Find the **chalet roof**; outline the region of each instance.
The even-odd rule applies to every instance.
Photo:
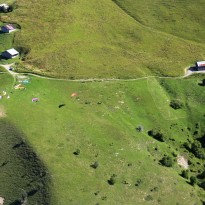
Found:
[[[3,27],[9,30],[14,30],[16,28],[11,24],[10,24],[3,26]]]
[[[18,55],[20,53],[17,51],[13,48],[5,51],[12,55]]]
[[[198,65],[196,66],[201,67],[205,67],[205,61],[200,61],[195,63]]]
[[[0,4],[0,7],[8,8],[10,6],[8,4],[4,3],[2,4]]]

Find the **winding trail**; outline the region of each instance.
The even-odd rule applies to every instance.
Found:
[[[167,76],[168,77],[160,76],[149,76],[136,78],[130,79],[126,79],[108,78],[99,78],[81,79],[68,79],[54,78],[31,73],[19,73],[15,72],[12,70],[10,70],[10,66],[11,68],[14,64],[13,62],[12,64],[8,64],[4,65],[1,64],[0,66],[4,67],[8,72],[8,73],[12,75],[14,79],[19,75],[27,75],[36,77],[51,80],[60,81],[77,82],[97,82],[114,81],[119,81],[123,82],[130,81],[136,81],[151,78],[168,79],[182,79],[190,76],[196,74],[205,74],[205,70],[203,71],[194,71],[188,70],[188,68],[185,69],[185,74],[182,76],[175,77]]]

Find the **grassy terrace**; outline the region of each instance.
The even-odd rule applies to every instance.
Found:
[[[147,7],[147,2],[139,1],[139,8],[147,8],[145,12],[141,9],[142,18],[148,19],[147,27],[143,25],[130,16],[113,1],[109,0],[105,0],[99,1],[95,0],[63,1],[58,2],[52,1],[47,2],[42,0],[34,1],[17,0],[18,8],[13,12],[2,16],[2,20],[20,23],[22,28],[20,33],[16,33],[14,44],[31,50],[25,60],[26,70],[30,71],[63,78],[93,78],[98,77],[109,78],[113,77],[118,78],[133,78],[153,74],[174,76],[183,74],[185,67],[193,64],[196,59],[203,59],[205,52],[204,44],[195,42],[196,36],[194,28],[201,29],[200,25],[203,25],[203,21],[199,24],[197,20],[190,23],[194,12],[189,12],[189,7],[181,13],[187,2],[181,1],[172,5],[177,5],[170,11],[172,16],[178,21],[186,11],[186,21],[179,20],[179,23],[173,23],[170,29],[175,30],[179,30],[180,25],[188,23],[193,29],[190,32],[186,30],[182,35],[167,31],[165,27],[165,23],[160,23],[161,27],[154,26],[150,27],[150,24],[154,25],[159,21],[165,19],[163,14],[157,13],[160,1],[150,2]],[[134,16],[138,11],[138,3],[131,1],[116,1],[120,4]],[[203,8],[200,3],[195,5],[194,9],[202,13]],[[166,6],[172,4],[167,2],[162,4],[163,10],[167,11]],[[153,6],[153,15],[146,11]],[[203,31],[198,39],[202,39]],[[19,70],[22,70],[22,66],[19,66]],[[154,18],[159,15],[159,19]]]
[[[5,82],[0,88],[7,91],[10,95],[10,99],[3,99],[1,103],[5,110],[8,120],[24,133],[26,138],[48,168],[52,181],[51,191],[52,203],[61,205],[74,204],[132,204],[136,203],[145,204],[149,203],[156,204],[174,204],[178,202],[182,204],[199,204],[204,195],[202,190],[198,187],[193,188],[186,180],[179,175],[182,170],[175,161],[173,168],[167,168],[159,165],[159,160],[166,154],[176,160],[176,155],[182,154],[189,154],[180,146],[188,140],[193,141],[193,134],[196,122],[200,124],[199,132],[201,137],[204,129],[204,117],[205,109],[203,105],[204,101],[204,87],[197,85],[201,78],[196,78],[184,80],[162,80],[150,79],[133,82],[122,82],[118,83],[106,82],[82,83],[62,82],[36,78],[32,78],[31,83],[26,86],[26,90],[14,90],[10,94],[13,79],[5,74],[1,74],[0,80]],[[147,135],[147,131],[159,127],[167,138],[167,142],[160,142]],[[203,172],[203,161],[192,156],[190,168],[192,171],[190,176],[194,176],[199,172]],[[184,105],[183,110],[175,110],[169,107],[170,99],[180,99]],[[107,181],[113,174],[117,175],[115,185],[109,185]],[[93,169],[90,165],[97,161],[99,165],[98,169]],[[135,130],[138,125],[142,125],[144,129],[141,133]],[[32,97],[37,97],[41,100],[37,103],[31,102]],[[77,97],[70,97],[73,92],[79,93]],[[77,149],[81,150],[78,156],[73,154]],[[66,105],[59,108],[62,103]],[[139,186],[135,184],[141,182]]]

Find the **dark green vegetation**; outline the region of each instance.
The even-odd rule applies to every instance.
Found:
[[[158,80],[153,78],[138,81],[122,82],[69,82],[32,78],[31,83],[26,85],[26,90],[11,90],[12,78],[4,74],[0,74],[0,80],[6,83],[0,87],[10,93],[10,99],[3,99],[1,103],[5,109],[9,120],[14,123],[24,133],[26,138],[47,166],[50,173],[53,185],[51,189],[51,204],[65,205],[70,204],[145,204],[150,203],[167,205],[180,203],[185,205],[200,204],[205,200],[204,189],[204,159],[197,156],[191,149],[191,145],[197,141],[201,144],[200,150],[203,149],[204,123],[204,86],[197,85],[204,78],[200,77],[179,80],[165,79]],[[183,169],[176,163],[179,156],[184,156],[189,162],[188,176],[182,173]],[[184,105],[182,109],[175,110],[169,106],[171,99],[179,99]],[[163,141],[147,134],[150,129],[163,136]],[[32,97],[37,97],[41,100],[35,104],[31,102]],[[70,97],[75,92],[78,96]],[[167,164],[162,162],[169,162],[170,157],[172,162]]]
[[[172,167],[173,165],[173,160],[170,156],[167,156],[163,157],[161,161],[160,161],[162,165],[168,167]]]
[[[7,14],[2,14],[2,20],[8,22],[15,22],[21,25],[21,32],[16,33],[14,40],[14,46],[22,48],[24,52],[24,64],[18,64],[18,71],[27,71],[70,79],[77,78],[132,78],[150,75],[156,75],[175,76],[184,74],[184,69],[194,63],[197,59],[202,60],[205,53],[204,38],[204,4],[201,0],[195,1],[163,1],[159,0],[151,1],[144,1],[126,0],[122,1],[102,0],[88,0],[48,1],[40,0],[36,1],[18,0],[17,3],[18,7],[12,12]],[[135,15],[140,16],[140,21]]]
[[[49,205],[50,203],[48,184],[49,177],[47,172],[43,164],[39,160],[32,150],[31,147],[26,144],[23,134],[16,129],[12,124],[5,120],[0,120],[0,145],[1,149],[0,162],[0,196],[5,198],[5,205],[16,205],[27,204],[33,205],[38,204]]]
[[[181,100],[173,100],[170,102],[170,106],[174,109],[181,109],[183,106],[182,102],[179,101]]]

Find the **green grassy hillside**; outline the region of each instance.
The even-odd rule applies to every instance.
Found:
[[[204,191],[196,185],[194,187],[189,184],[189,180],[184,179],[180,175],[183,169],[176,163],[177,155],[185,155],[189,160],[189,176],[197,176],[204,171],[203,160],[196,157],[182,147],[185,142],[193,142],[196,137],[201,137],[204,133],[204,87],[198,85],[200,78],[196,78],[184,80],[170,80],[150,78],[144,80],[125,82],[92,82],[88,83],[78,82],[67,82],[32,78],[31,83],[26,86],[26,90],[11,90],[12,78],[2,74],[0,79],[7,79],[7,86],[0,87],[10,93],[10,99],[3,98],[1,102],[5,109],[9,120],[25,133],[27,139],[49,169],[53,184],[51,193],[53,204],[65,205],[70,204],[150,204],[201,204],[204,199]],[[165,138],[165,142],[159,142],[146,133],[151,130],[160,128]],[[160,162],[164,155],[172,156],[174,163],[171,168],[162,166]],[[180,110],[175,110],[168,105],[171,99],[180,99],[184,107]],[[114,185],[109,185],[108,181],[114,173],[117,181]],[[37,97],[41,100],[35,104],[31,102],[32,97]],[[99,166],[95,169],[89,166],[98,161]],[[140,131],[135,130],[140,124],[144,128]],[[75,97],[70,97],[73,92],[79,94]],[[80,154],[74,154],[79,148]],[[196,130],[198,134],[194,135]]]
[[[162,0],[154,0],[156,1],[147,0],[146,2],[142,0],[138,1],[132,0],[114,0],[120,7],[137,21],[146,26],[172,34],[180,37],[186,39],[201,43],[203,44],[205,39],[205,30],[204,26],[205,22],[205,18],[204,14],[205,10],[205,2],[202,0],[193,1],[195,0],[178,0],[174,1]]]
[[[18,8],[11,13],[2,15],[2,21],[15,22],[21,25],[21,32],[16,33],[14,43],[17,48],[23,48],[27,51],[30,51],[25,59],[26,71],[30,71],[63,78],[93,78],[97,77],[106,78],[132,78],[154,74],[163,75],[170,75],[174,76],[183,74],[185,67],[191,65],[198,59],[203,59],[205,52],[205,48],[203,43],[199,44],[192,41],[185,40],[163,32],[144,26],[131,17],[112,1],[108,0],[96,1],[98,0],[60,1],[44,1],[42,0],[29,2],[24,0],[17,1]],[[153,3],[147,1],[143,3],[138,2],[141,7],[145,4],[152,7]],[[176,6],[177,11],[181,11],[184,5],[183,1],[182,3]],[[194,21],[188,25],[199,28],[198,23]],[[133,9],[129,11],[135,13],[134,8],[138,7],[138,3],[133,3]],[[147,19],[152,18],[149,22],[155,22],[155,18],[148,14]],[[122,3],[128,5],[128,11],[132,1]],[[191,19],[192,13],[187,12],[188,17],[185,19]],[[165,24],[160,24],[162,28],[158,29],[164,31]],[[164,19],[164,15],[159,13],[160,19]],[[189,35],[193,36],[195,35],[192,31]],[[19,66],[18,70],[22,70],[22,66]],[[156,1],[156,7],[160,3]],[[202,5],[195,3],[201,8]],[[155,12],[155,6],[152,11]],[[176,30],[179,27],[177,23]],[[174,22],[172,27],[175,28]],[[176,16],[177,20],[180,17]]]
[[[204,123],[205,111],[205,96],[204,87],[201,83],[203,75],[184,79],[150,77],[133,81],[96,81],[70,81],[50,80],[31,76],[25,90],[16,90],[13,86],[20,83],[7,74],[0,74],[0,93],[3,97],[0,101],[0,136],[3,149],[0,164],[0,197],[4,197],[6,205],[18,205],[26,193],[30,204],[56,205],[97,204],[140,204],[167,205],[178,204],[189,205],[205,203],[205,171],[204,167],[205,151],[205,127]],[[16,22],[21,26],[21,30],[11,35],[0,34],[0,52],[13,46],[27,54],[15,70],[31,72],[68,79],[107,78],[134,78],[153,75],[170,76],[183,75],[185,67],[204,57],[205,53],[204,36],[204,17],[200,18],[195,14],[203,15],[203,2],[181,1],[170,2],[157,0],[153,2],[149,1],[115,0],[103,0],[33,1],[17,0],[15,11],[1,15],[1,22]],[[178,164],[179,159],[189,166],[187,171]],[[39,98],[39,102],[33,103],[31,98]],[[51,181],[45,177],[48,169]],[[18,186],[27,191],[21,192]],[[186,32],[187,26],[191,32]],[[8,93],[3,96],[3,90]],[[38,155],[43,162],[39,162]],[[9,158],[9,163],[4,159]],[[22,142],[28,142],[29,146]]]

